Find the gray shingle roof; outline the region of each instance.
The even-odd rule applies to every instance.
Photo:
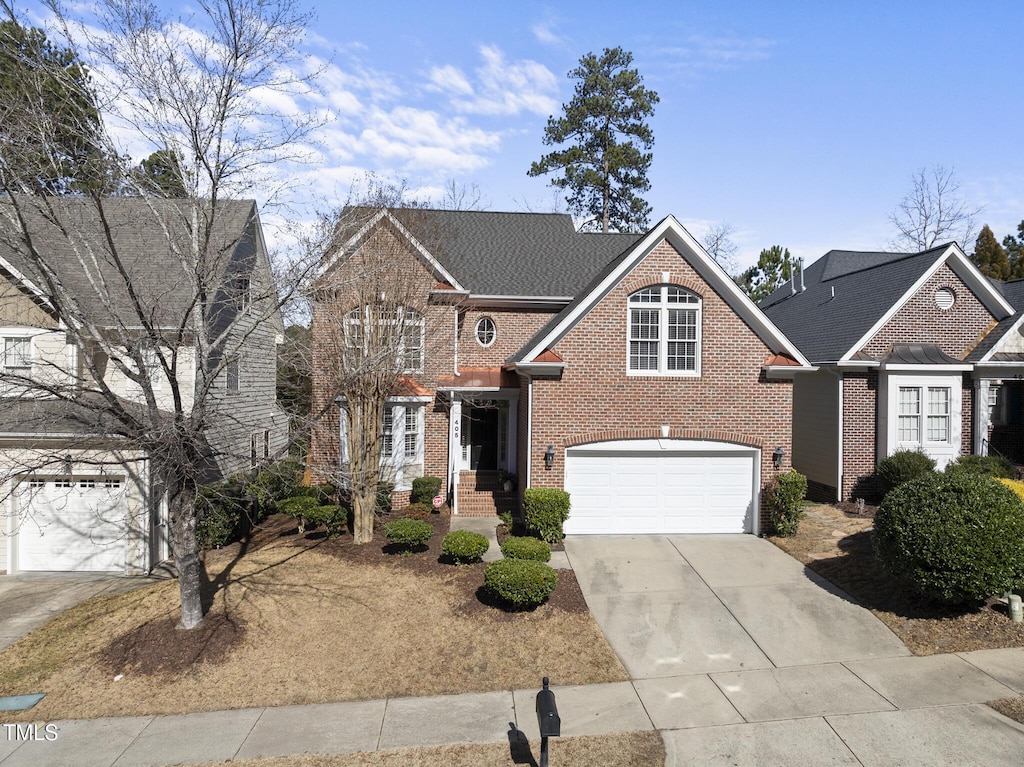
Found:
[[[1001,341],[1006,334],[1021,317],[1024,312],[1024,278],[1006,282],[991,280],[1004,297],[1016,310],[1014,314],[1000,321],[970,353],[964,358],[969,362],[978,362]],[[1011,361],[1013,360],[999,359],[1001,355],[997,354],[992,357],[998,361]]]
[[[605,265],[640,239],[642,234],[577,233],[568,214],[554,214],[408,209],[392,209],[392,213],[408,229],[448,272],[473,294],[500,296],[572,297],[580,292]]]
[[[804,278],[805,290],[794,295],[788,283],[758,304],[767,315],[813,364],[837,361],[877,322],[947,248],[948,244],[914,254],[833,250],[805,269]]]
[[[942,365],[961,364],[960,360],[954,358],[943,352],[937,344],[928,344],[916,343],[902,344],[893,344],[891,351],[885,358],[885,362],[890,363],[920,365],[930,364],[935,365]]]
[[[140,324],[132,306],[132,291],[157,325],[172,326],[181,323],[196,294],[192,271],[186,267],[192,217],[182,201],[133,198],[111,198],[103,201],[102,212],[89,200],[74,198],[18,199],[17,209],[26,219],[33,247],[46,265],[80,305],[83,313],[100,326]],[[204,277],[214,290],[222,282],[225,271],[243,250],[249,263],[256,252],[249,224],[256,211],[253,200],[223,200],[218,203]],[[46,294],[51,294],[40,266],[31,256],[20,229],[11,224],[12,202],[6,201],[0,211],[0,255]]]

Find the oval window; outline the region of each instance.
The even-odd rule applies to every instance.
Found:
[[[494,343],[496,336],[496,327],[494,321],[489,317],[481,317],[476,324],[476,339],[481,346],[488,347]]]

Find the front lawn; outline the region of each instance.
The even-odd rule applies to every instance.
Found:
[[[959,652],[983,649],[1024,646],[1024,625],[1009,621],[1005,605],[995,598],[974,609],[944,607],[913,596],[891,580],[880,568],[874,558],[871,539],[872,507],[867,507],[867,516],[857,517],[853,504],[844,504],[843,509],[823,504],[810,504],[795,536],[786,538],[771,537],[772,542],[848,593],[885,623],[916,655]]]
[[[441,538],[447,530],[447,517],[433,515],[436,531],[426,552],[407,555],[391,553],[384,538],[357,548],[348,536],[331,540],[316,532],[298,536],[293,520],[273,516],[246,547],[239,544],[206,555],[212,605],[202,628],[189,632],[177,630],[177,582],[170,581],[122,595],[94,598],[69,611],[0,654],[0,696],[45,691],[48,696],[32,710],[6,718],[11,721],[182,713],[225,709],[538,687],[543,675],[559,686],[628,680],[628,676],[589,614],[571,571],[559,571],[559,585],[546,604],[531,612],[506,613],[481,601],[482,565],[457,567],[439,562]]]

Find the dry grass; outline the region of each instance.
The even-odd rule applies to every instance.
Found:
[[[205,763],[202,767],[468,767],[535,764],[539,761],[539,744],[535,742],[524,748],[507,744],[468,744],[381,751],[346,755],[316,756],[310,755],[211,763]],[[647,767],[664,764],[665,754],[663,742],[658,732],[633,732],[613,735],[551,739],[549,749],[550,763],[562,767]]]
[[[439,565],[427,571],[403,567],[399,556],[368,565],[326,553],[334,542],[326,541],[317,546],[281,537],[233,562],[229,556],[211,557],[207,565],[210,576],[224,579],[209,615],[223,617],[209,644],[223,651],[216,632],[243,627],[229,651],[210,661],[199,646],[199,659],[183,668],[147,674],[136,665],[109,667],[111,657],[132,657],[111,651],[112,642],[124,649],[141,627],[177,618],[177,582],[168,582],[125,594],[89,600],[0,653],[0,696],[45,691],[48,696],[33,710],[7,718],[11,721],[182,713],[225,709],[510,689],[532,687],[546,674],[564,685],[619,681],[629,678],[590,615],[545,605],[532,612],[511,615],[480,606],[473,593],[482,580],[480,572]],[[167,645],[175,644],[175,632],[167,630]]]
[[[883,572],[874,558],[871,539],[871,519],[850,517],[836,507],[815,504],[809,506],[797,534],[789,538],[771,538],[772,542],[845,591],[870,610],[892,630],[915,655],[958,652],[995,648],[1024,646],[1024,626],[1012,623],[1007,616],[1005,606],[995,599],[973,607],[960,608],[938,605],[911,595]]]

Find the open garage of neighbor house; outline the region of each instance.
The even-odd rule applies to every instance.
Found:
[[[721,442],[669,439],[597,442],[568,448],[565,455],[565,488],[571,495],[571,514],[564,527],[566,534],[652,534],[757,533],[760,450],[753,447]]]

